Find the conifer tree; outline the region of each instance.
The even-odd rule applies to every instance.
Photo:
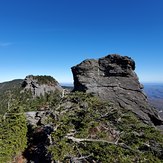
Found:
[[[27,128],[26,119],[24,114],[23,109],[16,100],[14,100],[8,109],[8,110],[4,115],[0,117],[0,163],[11,162],[11,161],[15,156],[19,154],[26,148],[27,140],[26,133],[27,135]]]

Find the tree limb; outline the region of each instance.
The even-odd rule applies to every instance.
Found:
[[[80,138],[76,138],[72,136],[65,136],[65,138],[66,138],[73,141],[74,142],[78,143],[83,142],[101,142],[111,144],[116,145],[116,142],[113,142],[101,139],[88,139]]]
[[[101,142],[109,144],[114,145],[121,147],[125,149],[127,149],[133,152],[140,153],[140,151],[133,149],[124,143],[118,143],[118,142],[120,138],[119,138],[114,142],[101,139],[94,139],[80,138],[76,138],[72,136],[65,136],[65,138],[66,138],[73,141],[74,142],[78,143],[85,142]]]

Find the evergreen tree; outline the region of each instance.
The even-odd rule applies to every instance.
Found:
[[[12,104],[8,110],[4,115],[0,117],[0,163],[2,163],[11,162],[11,161],[14,157],[15,156],[19,154],[26,148],[27,140],[26,133],[27,135],[27,128],[26,119],[24,114],[23,109],[20,105],[19,107],[19,102],[13,101]]]

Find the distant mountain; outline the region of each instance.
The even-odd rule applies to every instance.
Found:
[[[7,90],[9,90],[20,87],[20,86],[23,81],[23,79],[16,79],[11,81],[0,83],[0,96],[2,94]]]
[[[4,112],[7,110],[9,102],[11,98],[12,97],[14,96],[12,95],[17,96],[17,94],[19,94],[22,88],[21,87],[21,83],[24,81],[21,79],[16,79],[11,81],[0,83],[0,114],[6,113]]]
[[[149,102],[157,109],[160,111],[160,114],[163,118],[163,83],[161,84],[144,84],[144,91],[148,97]]]

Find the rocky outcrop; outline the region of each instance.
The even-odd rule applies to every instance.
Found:
[[[26,77],[22,83],[22,87],[24,88],[23,91],[28,90],[29,90],[33,93],[32,94],[34,97],[42,95],[44,96],[46,92],[47,93],[54,92],[56,91],[62,93],[63,91],[62,87],[59,84],[55,79],[50,76],[36,76],[30,75]]]
[[[150,124],[154,124],[156,126],[161,126],[163,123],[156,110],[152,108],[149,104],[145,95],[142,90],[143,86],[139,82],[138,78],[135,72],[134,73],[135,67],[135,62],[130,57],[117,55],[118,54],[113,54],[96,60],[94,59],[86,60],[75,66],[72,69],[74,80],[74,91],[81,91],[94,94],[98,96],[103,100],[109,101],[113,103],[116,107],[120,107],[126,109],[132,110],[136,115],[146,123]]]
[[[48,119],[51,118],[51,119],[55,119],[55,115],[52,112],[48,111],[33,111],[29,112],[26,112],[25,114],[27,121],[28,131],[27,135],[28,139],[28,146],[24,152],[24,157],[29,161],[27,162],[52,163],[52,157],[49,151],[48,152],[48,148],[52,143],[51,133],[53,132],[53,124],[48,123]]]

